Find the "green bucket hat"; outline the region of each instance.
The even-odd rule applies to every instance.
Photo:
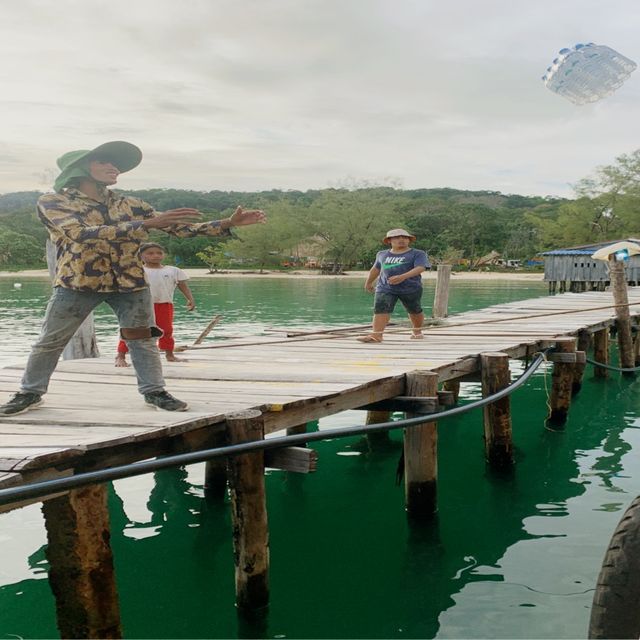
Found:
[[[90,150],[78,150],[67,152],[56,160],[61,172],[54,182],[54,190],[59,193],[68,183],[72,178],[91,178],[85,160],[99,159],[111,162],[122,173],[129,171],[137,166],[142,161],[142,152],[138,147],[130,143],[122,141],[111,141]]]

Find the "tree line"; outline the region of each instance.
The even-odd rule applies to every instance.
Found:
[[[575,199],[500,194],[493,191],[468,191],[452,189],[400,189],[387,186],[368,186],[302,191],[229,192],[152,189],[126,192],[143,199],[160,211],[183,206],[193,207],[202,211],[206,220],[229,216],[238,204],[267,211],[269,224],[234,230],[234,238],[214,242],[209,238],[180,239],[154,232],[154,238],[166,248],[171,260],[183,266],[208,266],[213,270],[235,264],[263,268],[286,263],[296,265],[311,257],[336,268],[369,268],[387,230],[396,227],[406,228],[417,236],[416,247],[426,250],[436,261],[454,262],[464,259],[471,262],[492,251],[498,251],[504,258],[526,260],[545,250],[638,235],[640,228],[640,150],[617,158],[614,164],[600,168],[574,186]],[[37,268],[44,266],[44,245],[47,233],[34,211],[40,192],[0,193],[0,269]]]

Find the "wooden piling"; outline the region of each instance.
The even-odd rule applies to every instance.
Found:
[[[444,318],[448,316],[448,305],[450,278],[452,266],[448,264],[439,264],[437,268],[437,278],[436,282],[432,315],[433,318]]]
[[[615,254],[609,255],[609,271],[614,302],[616,306],[616,321],[620,366],[623,368],[631,368],[635,367],[634,349],[631,331],[631,324],[624,261],[616,260]],[[628,371],[622,374],[626,376],[635,376],[634,372]]]
[[[410,517],[422,518],[431,516],[437,509],[437,422],[430,422],[423,425],[404,429],[404,448],[405,502],[407,511]],[[406,393],[411,396],[436,397],[438,389],[438,374],[425,371],[417,371],[407,374]],[[416,414],[407,414],[407,417],[415,417]]]
[[[593,353],[595,361],[604,364],[609,364],[609,332],[607,327],[594,332],[593,337]],[[594,368],[594,376],[600,378],[608,378],[608,369],[596,365]]]
[[[251,610],[267,606],[269,602],[269,548],[264,471],[264,452],[259,452],[235,456],[229,459],[229,477],[231,494],[235,572],[236,594],[236,603],[239,609]],[[263,418],[261,412],[253,409],[227,415],[228,436],[230,444],[262,439],[264,435]]]
[[[307,432],[307,423],[305,422],[286,429],[286,434],[287,436],[305,433]]]
[[[584,372],[586,366],[586,362],[577,362],[574,368],[574,375],[572,383],[572,396],[577,395],[581,389]],[[581,331],[578,333],[577,350],[585,353],[589,350],[591,343],[591,335],[586,331]]]
[[[490,465],[497,468],[505,468],[513,463],[512,423],[510,408],[510,398],[507,396],[483,407],[485,450],[486,458]],[[511,380],[508,354],[499,352],[480,353],[482,395],[486,397],[492,395],[508,386]]]
[[[227,461],[223,458],[216,459],[207,461],[205,465],[204,493],[205,499],[220,501],[226,496],[227,484]]]
[[[551,426],[561,426],[566,423],[572,395],[572,388],[574,376],[575,362],[575,357],[573,362],[568,362],[556,361],[553,368],[551,396],[550,399],[550,412],[547,418],[547,424]],[[576,338],[558,338],[556,341],[555,354],[574,354],[576,350]]]
[[[388,422],[391,417],[391,411],[367,411],[366,420],[365,424],[367,425]],[[389,443],[390,437],[388,432],[378,432],[374,433],[368,433],[366,436],[367,441],[372,448]]]
[[[203,484],[205,500],[220,501],[226,497],[228,479],[227,462],[227,458],[216,458],[205,462],[204,485]],[[214,447],[221,447],[228,443],[225,433],[217,437],[212,445]]]
[[[444,382],[443,387],[444,390],[452,392],[454,404],[458,401],[460,390],[460,381],[457,379],[452,379]]]
[[[47,557],[50,564],[49,581],[56,600],[57,623],[62,638],[122,638],[119,608],[110,538],[109,520],[106,485],[100,484],[71,491],[67,494],[44,502],[42,507],[48,539]]]

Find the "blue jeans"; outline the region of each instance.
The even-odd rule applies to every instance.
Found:
[[[106,302],[116,313],[120,328],[134,328],[149,327],[155,329],[153,307],[148,289],[126,293],[112,292],[84,292],[60,287],[56,287],[48,303],[40,337],[33,347],[21,382],[21,391],[37,393],[41,395],[46,393],[50,378],[57,365],[60,355],[75,332],[90,313],[102,302]],[[160,357],[155,337],[127,341],[138,382],[138,388],[141,394],[162,390],[165,386]]]

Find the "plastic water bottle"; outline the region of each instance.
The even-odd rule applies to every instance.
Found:
[[[572,49],[564,48],[560,50],[559,57],[555,59],[542,78],[547,88],[568,99],[575,104],[585,104],[599,100],[609,95],[622,85],[630,75],[637,67],[636,63],[609,47],[592,43],[583,44],[578,42]]]

